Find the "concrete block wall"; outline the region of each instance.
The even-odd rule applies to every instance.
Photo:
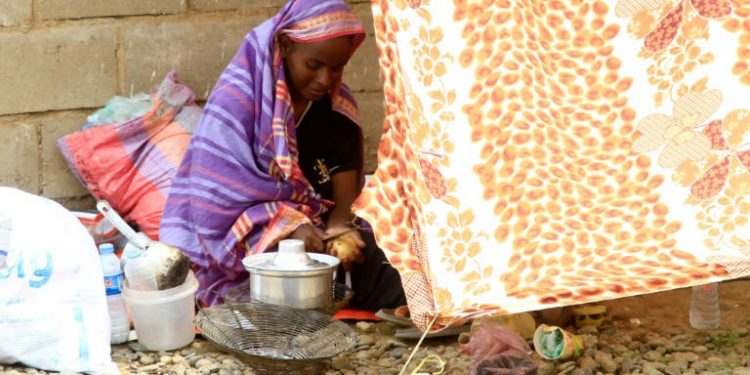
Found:
[[[233,55],[247,31],[276,13],[286,0],[136,0],[120,1],[98,0],[0,0],[0,140],[0,186],[11,186],[54,199],[72,209],[92,208],[93,200],[85,189],[69,171],[56,146],[56,139],[79,129],[88,115],[104,105],[112,96],[151,92],[170,69],[176,69],[179,80],[189,86],[200,100],[205,100],[219,75]],[[350,5],[367,27],[368,37],[345,71],[345,80],[357,97],[365,130],[367,172],[373,171],[376,164],[375,156],[382,124],[383,104],[369,2],[365,0],[349,0]]]

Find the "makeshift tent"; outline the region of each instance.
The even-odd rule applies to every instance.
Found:
[[[356,203],[357,213],[370,222],[383,249],[402,275],[413,319],[423,329],[436,317],[438,327],[452,319],[488,313],[510,313],[617,298],[739,277],[750,273],[750,195],[750,68],[750,6],[746,1],[652,0],[590,1],[498,1],[373,0],[374,23],[385,95],[385,123],[378,154],[378,171]]]

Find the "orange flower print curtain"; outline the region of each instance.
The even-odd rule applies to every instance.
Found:
[[[413,318],[423,329],[436,317],[438,328],[454,319],[492,313],[511,313],[611,299],[750,275],[750,16],[749,0],[556,0],[542,1],[520,0],[372,0],[385,100],[386,115],[376,174],[354,206],[358,214],[371,223],[381,246],[401,273]]]

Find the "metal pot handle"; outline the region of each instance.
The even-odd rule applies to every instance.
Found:
[[[139,248],[145,250],[148,244],[148,242],[141,236],[136,233],[131,226],[127,224],[123,218],[115,211],[107,201],[103,200],[99,200],[96,205],[98,209],[110,223],[122,233],[127,239],[129,241]]]

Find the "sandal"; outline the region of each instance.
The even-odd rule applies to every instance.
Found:
[[[404,327],[415,327],[411,319],[409,313],[408,308],[405,304],[404,306],[400,306],[394,309],[392,308],[384,308],[379,310],[375,313],[375,317],[376,316],[384,321],[390,322],[399,326]]]
[[[429,338],[443,337],[450,336],[456,336],[465,333],[470,332],[471,328],[471,324],[463,324],[465,325],[454,326],[450,326],[436,332],[429,333],[424,337]],[[422,337],[424,333],[416,327],[407,328],[397,329],[393,337],[404,339],[418,339]]]

